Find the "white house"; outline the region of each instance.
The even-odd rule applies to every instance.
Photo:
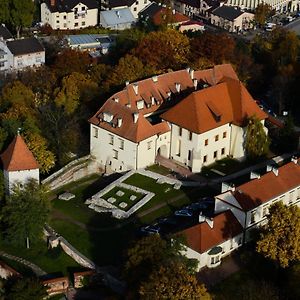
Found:
[[[223,185],[223,193],[215,197],[215,212],[218,213],[230,209],[245,230],[245,240],[248,241],[251,230],[265,224],[268,212],[268,208],[277,201],[281,201],[286,205],[296,205],[300,206],[300,161],[292,157],[292,161],[278,168],[267,166],[267,173],[261,176],[255,173],[251,173],[252,180],[237,187],[226,185],[228,186]]]
[[[210,19],[212,24],[222,28],[231,32],[238,32],[242,30],[246,30],[252,28],[253,28],[254,14],[249,12],[245,12],[238,7],[226,6],[227,5],[222,5],[211,11],[210,15]]]
[[[58,29],[62,30],[71,29],[79,29],[98,25],[98,2],[95,0],[46,0],[41,3],[41,22],[45,24],[49,24],[53,29]]]
[[[90,152],[103,168],[108,168],[114,171],[122,171],[142,168],[154,163],[158,154],[189,166],[193,172],[199,172],[203,166],[208,165],[219,159],[229,156],[239,159],[244,159],[245,155],[244,143],[245,135],[245,118],[254,115],[263,123],[267,116],[257,105],[242,83],[238,79],[231,65],[218,65],[211,69],[198,71],[188,69],[164,74],[126,85],[124,89],[110,97],[89,121],[91,125],[90,138]]]
[[[151,1],[149,0],[108,0],[104,8],[104,9],[111,10],[118,10],[124,8],[129,8],[129,9],[136,20],[137,18],[138,20],[138,16],[141,11],[151,4]]]
[[[221,263],[222,258],[228,255],[242,245],[243,241],[243,229],[241,225],[229,209],[216,215],[211,219],[200,216],[199,224],[198,224],[179,233],[186,239],[185,248],[183,254],[190,259],[198,259],[198,270],[199,270],[205,267],[212,268],[219,266]]]
[[[24,184],[30,179],[35,179],[39,183],[39,166],[31,151],[28,148],[22,137],[18,134],[13,140],[5,151],[1,155],[2,165],[3,163],[5,185],[7,193],[12,189],[13,185],[17,183]]]
[[[8,72],[17,71],[24,69],[28,67],[39,67],[45,63],[45,50],[39,40],[33,37],[34,38],[11,39],[5,40],[0,38],[0,71]]]
[[[117,30],[122,30],[131,28],[136,22],[136,20],[131,12],[129,8],[125,7],[127,8],[123,8],[114,10],[101,11],[100,14],[100,25],[105,28]]]
[[[180,13],[181,13],[189,17],[193,17],[201,15],[200,14],[200,6],[201,0],[174,0],[172,4],[173,8]]]

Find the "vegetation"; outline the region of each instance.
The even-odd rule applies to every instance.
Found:
[[[286,206],[279,202],[270,207],[269,212],[267,225],[263,229],[259,240],[257,243],[257,251],[267,258],[272,260],[283,268],[287,267],[293,262],[300,260],[300,244],[299,240],[300,234],[300,209],[296,206]]]
[[[272,16],[274,13],[271,6],[268,4],[264,3],[260,3],[256,8],[255,11],[255,16],[254,16],[256,23],[260,26],[264,26],[268,18]]]

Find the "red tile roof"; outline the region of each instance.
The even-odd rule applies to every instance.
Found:
[[[254,115],[261,120],[267,118],[267,116],[258,106],[246,89],[242,83],[236,80],[225,78],[223,82],[213,86],[194,92],[161,116],[165,120],[180,126],[198,134],[205,132],[228,123],[233,123],[239,126],[243,126],[246,117]]]
[[[17,135],[13,140],[6,150],[3,152],[1,156],[0,156],[3,163],[4,170],[11,171],[29,170],[33,169],[37,169],[40,167],[39,166],[31,151],[28,148],[23,139],[20,135]]]
[[[206,223],[208,222],[203,222],[195,226],[189,228],[181,232],[185,237],[188,247],[199,253],[203,253],[216,246],[232,238],[241,233],[243,230],[241,225],[230,210],[228,210],[217,215],[213,219],[213,229]]]
[[[150,78],[134,83],[127,85],[124,90],[118,92],[108,99],[104,104],[89,121],[93,124],[134,142],[138,142],[156,134],[161,134],[170,130],[169,125],[164,121],[154,126],[144,117],[152,113],[161,112],[176,104],[176,98],[182,94],[176,91],[176,84],[180,83],[180,91],[194,91],[194,84],[190,73],[186,70],[181,70],[160,75],[154,80]],[[199,82],[211,85],[219,83],[226,77],[235,80],[239,80],[231,65],[217,65],[211,69],[198,71],[194,71],[193,78]],[[109,122],[104,121],[103,114],[108,113],[113,114],[113,119]],[[137,123],[133,123],[133,113],[139,112],[139,118]],[[144,101],[144,107],[138,110],[137,103],[140,99]],[[122,117],[122,123],[121,127],[117,127],[117,119]],[[137,87],[137,93],[134,91],[136,85]]]
[[[236,199],[244,210],[247,211],[251,210],[266,202],[279,196],[294,188],[300,186],[300,160],[298,160],[298,163],[291,162],[283,166],[278,169],[278,176],[275,175],[273,171],[271,171],[262,176],[258,179],[254,179],[242,185],[238,186],[233,194]]]
[[[170,19],[169,24],[176,24],[185,22],[191,20],[186,16],[177,12],[173,13],[172,10],[163,7],[152,16],[152,20],[155,25],[159,25],[163,23],[166,15],[169,14],[170,14]]]

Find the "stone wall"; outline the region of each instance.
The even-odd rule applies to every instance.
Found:
[[[42,181],[42,184],[48,185],[49,189],[52,190],[56,189],[62,186],[71,182],[76,181],[92,174],[102,172],[101,168],[100,168],[98,163],[89,155],[82,157],[71,162]]]

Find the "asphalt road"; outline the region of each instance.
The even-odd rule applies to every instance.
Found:
[[[293,31],[298,35],[300,35],[300,18],[297,18],[297,19],[288,24],[287,24],[283,27],[289,30]]]

